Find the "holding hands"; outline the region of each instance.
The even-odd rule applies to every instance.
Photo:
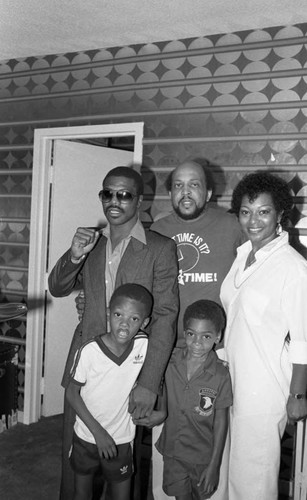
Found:
[[[165,420],[167,416],[166,393],[165,386],[162,395],[157,398],[157,395],[139,385],[137,385],[130,394],[129,411],[131,413],[134,424],[144,426],[151,428],[161,424]],[[157,400],[157,404],[155,408],[156,398]],[[145,403],[148,405],[146,409]],[[145,396],[151,396],[148,398]]]
[[[166,418],[167,414],[165,411],[161,410],[153,410],[151,414],[142,418],[136,418],[132,417],[133,423],[136,425],[147,426],[145,427],[152,428],[161,424]]]
[[[150,415],[154,407],[157,395],[150,390],[140,385],[136,385],[130,394],[128,410],[129,412],[135,420],[141,419],[145,417]],[[138,424],[141,425],[146,425],[144,424]]]

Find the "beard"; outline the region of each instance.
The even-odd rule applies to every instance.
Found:
[[[190,213],[184,213],[180,210],[179,206],[175,207],[173,205],[173,209],[174,211],[181,219],[186,220],[194,220],[198,218],[204,211],[206,206],[206,204],[202,205],[204,206],[199,207],[195,207],[194,211]]]

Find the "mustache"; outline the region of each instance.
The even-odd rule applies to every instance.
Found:
[[[111,210],[115,209],[121,212],[123,212],[122,208],[116,205],[112,205],[107,208],[107,212],[109,212]]]
[[[192,197],[188,195],[185,195],[180,198],[180,202],[183,201],[188,200],[193,201],[193,198]]]

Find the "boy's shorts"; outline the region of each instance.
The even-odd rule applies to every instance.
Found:
[[[126,480],[132,476],[133,472],[133,465],[132,444],[128,443],[117,445],[118,454],[115,458],[107,459],[99,456],[97,445],[83,440],[74,433],[73,436],[73,442],[71,452],[69,458],[72,469],[77,473],[83,475],[92,474],[101,468],[104,479],[108,482],[113,482],[118,483]]]
[[[192,464],[173,457],[163,456],[164,465],[163,470],[163,491],[170,496],[191,495],[193,491],[193,497],[196,500],[203,500],[207,498],[210,498],[213,492],[208,495],[203,492],[203,488],[198,486],[201,475],[206,467],[204,464]]]

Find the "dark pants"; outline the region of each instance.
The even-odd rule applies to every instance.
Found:
[[[74,410],[65,397],[64,402],[63,430],[62,443],[62,466],[61,477],[60,500],[73,500],[74,490],[74,474],[69,461],[69,453],[72,445],[73,433],[73,429],[76,415]],[[141,455],[142,427],[137,427],[136,432],[136,436],[134,449],[136,470],[132,483],[134,492],[131,497],[135,500],[140,500],[141,483],[140,470]],[[93,500],[100,500],[103,491],[104,483],[100,473],[98,473],[94,481],[94,487]]]
[[[74,410],[65,398],[64,401],[63,433],[62,436],[62,463],[60,496],[60,500],[72,500],[74,492],[74,473],[70,465],[69,458],[69,453],[72,445],[73,429],[74,424],[76,415]]]

